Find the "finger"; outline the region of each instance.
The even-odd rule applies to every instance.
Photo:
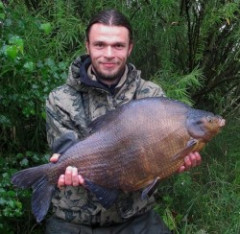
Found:
[[[185,170],[189,170],[190,169],[192,164],[190,158],[190,156],[186,156],[184,159],[184,162]]]
[[[202,160],[201,155],[200,156],[199,152],[193,152],[191,155],[192,167],[194,167],[200,165]]]
[[[65,171],[65,185],[72,185],[72,167],[70,166],[68,166]]]
[[[50,162],[54,163],[57,162],[60,156],[60,154],[56,153],[55,153],[51,156],[50,161]]]
[[[197,165],[200,165],[202,161],[201,154],[200,156],[199,152],[195,152],[196,160]]]
[[[192,153],[189,155],[191,163],[191,168],[196,167],[197,163],[197,161],[195,153]]]
[[[84,178],[80,175],[78,175],[79,183],[81,185],[85,184],[84,183]]]
[[[78,186],[79,184],[78,169],[75,167],[73,167],[72,170],[72,185],[74,186]]]
[[[64,188],[65,184],[65,176],[63,175],[61,175],[58,180],[58,181],[57,185],[59,189],[62,189],[63,186]]]
[[[185,166],[181,166],[178,170],[177,172],[180,173],[184,172],[186,170]]]

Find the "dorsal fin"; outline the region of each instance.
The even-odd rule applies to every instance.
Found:
[[[91,134],[96,132],[103,128],[107,125],[111,123],[112,121],[116,119],[117,116],[119,116],[119,114],[122,108],[120,107],[117,109],[109,111],[105,114],[99,117],[90,123],[88,127],[89,127],[89,133]]]

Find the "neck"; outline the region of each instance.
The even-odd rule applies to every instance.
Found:
[[[111,86],[117,85],[119,81],[121,78],[121,76],[114,79],[109,80],[111,79],[105,79],[98,76],[97,77],[96,76],[97,80],[105,85],[110,87]]]

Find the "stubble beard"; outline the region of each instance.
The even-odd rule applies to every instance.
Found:
[[[97,79],[104,82],[105,81],[112,81],[114,84],[113,80],[114,81],[118,82],[122,76],[125,70],[125,66],[124,66],[119,70],[112,74],[104,74],[103,72],[99,72],[93,65],[93,69],[97,77]]]

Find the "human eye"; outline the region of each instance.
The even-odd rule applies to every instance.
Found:
[[[125,45],[121,43],[117,43],[117,45],[116,43],[114,47],[119,50],[123,49],[125,46]]]
[[[95,44],[94,42],[94,47],[98,49],[102,49],[104,47],[104,43],[100,42],[96,42]]]

